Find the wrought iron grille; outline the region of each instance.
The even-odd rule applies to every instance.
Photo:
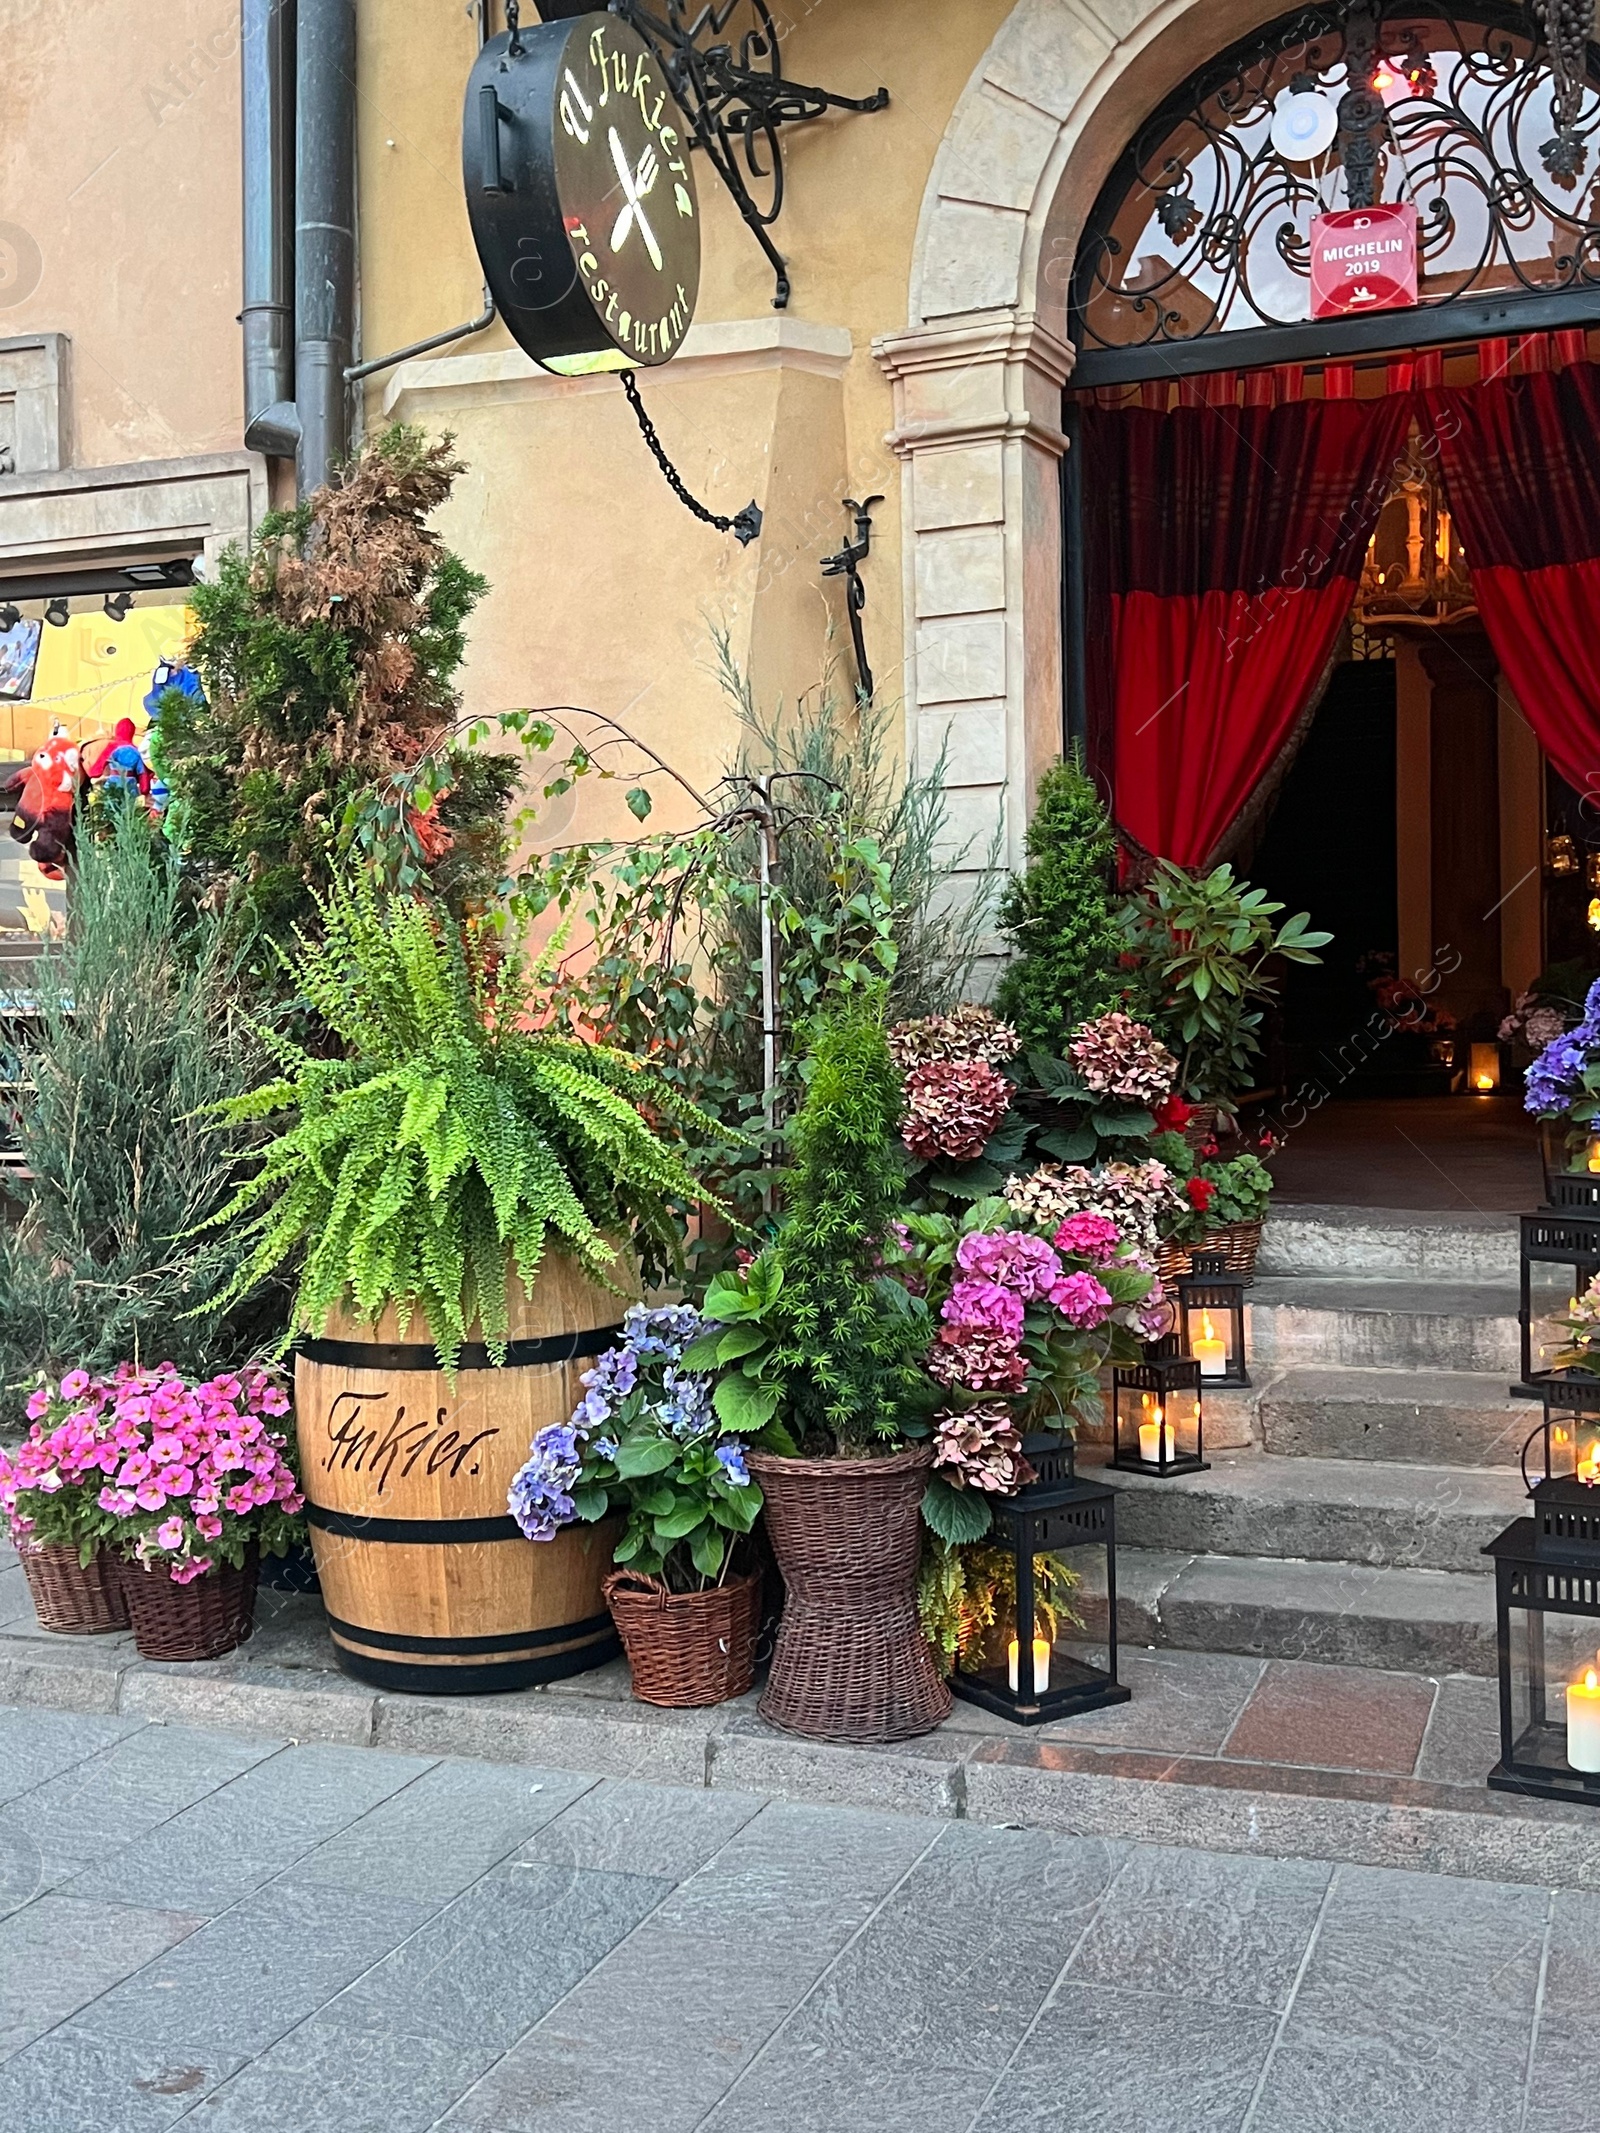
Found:
[[[1554,58],[1543,34],[1544,7],[1470,6],[1449,14],[1376,0],[1303,9],[1231,50],[1160,108],[1136,136],[1101,195],[1079,250],[1073,278],[1071,331],[1081,354],[1080,383],[1105,368],[1097,355],[1172,354],[1203,336],[1303,325],[1309,317],[1310,221],[1324,210],[1412,200],[1419,215],[1419,309],[1392,338],[1425,340],[1443,308],[1477,300],[1584,298],[1529,322],[1529,328],[1600,314],[1600,95],[1594,46],[1573,37],[1562,5]],[[1281,100],[1308,92],[1326,99],[1338,119],[1332,140],[1308,161],[1290,160],[1270,139]],[[1136,375],[1155,366],[1120,363],[1114,374]]]

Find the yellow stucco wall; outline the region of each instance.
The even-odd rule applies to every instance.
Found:
[[[659,480],[615,382],[584,381],[533,397],[447,389],[405,395],[398,412],[455,434],[470,468],[443,520],[443,531],[495,588],[472,626],[467,702],[476,711],[534,702],[587,704],[625,719],[699,782],[714,774],[731,747],[732,720],[711,671],[710,624],[722,623],[765,700],[815,687],[827,655],[830,624],[850,682],[841,597],[818,576],[817,561],[846,537],[843,496],[882,492],[867,577],[869,646],[885,698],[899,694],[902,612],[898,463],[883,442],[893,417],[888,386],[871,354],[872,336],[904,326],[915,231],[930,170],[954,105],[1007,10],[1008,0],[870,0],[847,6],[787,0],[784,66],[790,77],[861,95],[886,84],[892,104],[880,115],[835,114],[785,133],[788,200],[774,234],[794,279],[788,318],[849,331],[851,352],[841,378],[796,367],[647,370],[640,390],[687,481],[713,508],[732,513],[754,494],[768,516],[761,542],[748,552],[691,519]],[[477,31],[455,0],[411,0],[403,15],[376,0],[360,4],[362,343],[371,356],[475,315],[482,293],[458,173],[460,107]],[[698,321],[772,321],[772,273],[713,172],[697,158],[705,257]],[[512,343],[498,325],[449,353],[485,356]],[[382,421],[387,379],[368,390],[367,421]]]
[[[158,0],[131,10],[123,0],[0,0],[0,339],[42,330],[70,335],[72,380],[71,460],[91,466],[238,449],[243,418],[240,352],[239,13],[237,0]]]

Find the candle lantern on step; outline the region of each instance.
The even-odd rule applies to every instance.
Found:
[[[1480,1094],[1491,1094],[1499,1091],[1501,1078],[1500,1052],[1498,1043],[1474,1043],[1470,1046],[1468,1084],[1472,1092]]]
[[[1554,1380],[1543,1388],[1545,1414],[1522,1453],[1533,1515],[1513,1522],[1485,1551],[1495,1562],[1501,1754],[1487,1781],[1492,1789],[1600,1805],[1600,1381]]]
[[[1031,1726],[1128,1701],[1132,1692],[1117,1679],[1115,1490],[1076,1477],[1071,1439],[1033,1435],[1023,1445],[1037,1478],[1013,1497],[993,1499],[990,1543],[1006,1565],[996,1580],[995,1620],[989,1641],[958,1662],[950,1685],[957,1696],[1016,1723]],[[1106,1616],[1103,1667],[1084,1652],[1090,1637],[1083,1596],[1103,1583]],[[1094,1576],[1097,1558],[1103,1558],[1101,1579]]]
[[[1198,1361],[1204,1389],[1248,1388],[1244,1281],[1229,1273],[1226,1253],[1195,1251],[1190,1272],[1177,1281],[1177,1330],[1181,1351]]]
[[[1109,1465],[1117,1469],[1167,1478],[1206,1469],[1203,1441],[1201,1361],[1183,1352],[1181,1336],[1175,1333],[1148,1348],[1143,1364],[1117,1366],[1113,1372],[1113,1454]]]
[[[1559,1357],[1572,1346],[1572,1333],[1563,1322],[1600,1270],[1600,1206],[1584,1211],[1582,1207],[1555,1207],[1520,1217],[1520,1274],[1519,1307],[1521,1385],[1513,1389],[1537,1398],[1546,1380],[1561,1367]],[[1554,1189],[1565,1182],[1557,1176],[1548,1182]],[[1573,1179],[1573,1184],[1584,1185],[1588,1180]]]

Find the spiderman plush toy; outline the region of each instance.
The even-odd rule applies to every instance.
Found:
[[[11,836],[28,847],[27,854],[49,880],[62,881],[74,847],[73,813],[78,790],[81,760],[79,746],[58,725],[44,745],[0,787],[0,791],[20,793],[10,825]]]

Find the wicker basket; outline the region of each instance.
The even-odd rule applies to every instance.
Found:
[[[240,1569],[220,1565],[184,1586],[174,1582],[164,1567],[148,1568],[126,1561],[118,1567],[139,1655],[147,1660],[190,1662],[215,1658],[237,1648],[252,1634],[259,1567],[253,1547]]]
[[[1190,1117],[1184,1128],[1184,1135],[1192,1151],[1198,1153],[1206,1142],[1216,1140],[1219,1117],[1218,1106],[1214,1103],[1203,1103],[1193,1107]]]
[[[915,1586],[920,1550],[920,1504],[933,1454],[928,1446],[877,1458],[808,1460],[751,1454],[748,1463],[762,1485],[768,1529],[787,1593],[761,1714],[776,1726],[815,1739],[862,1743],[896,1741],[932,1731],[951,1709],[951,1691],[939,1677],[917,1613]]]
[[[634,1698],[656,1706],[699,1709],[745,1694],[753,1682],[761,1611],[762,1576],[756,1571],[700,1593],[674,1594],[658,1580],[623,1569],[607,1577],[603,1589],[630,1664]]]
[[[41,1628],[56,1633],[81,1636],[111,1633],[129,1627],[129,1617],[115,1560],[103,1551],[96,1554],[87,1566],[81,1564],[77,1546],[19,1543],[19,1554]]]
[[[1164,1240],[1158,1246],[1157,1271],[1164,1284],[1191,1273],[1193,1256],[1198,1252],[1223,1254],[1228,1273],[1252,1282],[1263,1226],[1260,1220],[1231,1225],[1208,1234],[1197,1243],[1187,1246]]]

